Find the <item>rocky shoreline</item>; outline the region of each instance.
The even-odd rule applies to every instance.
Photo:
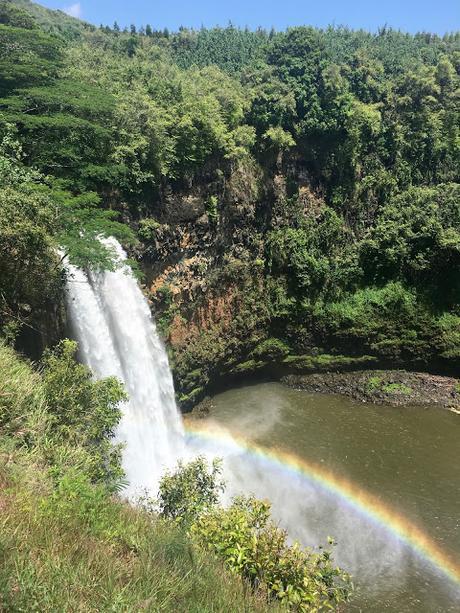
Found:
[[[337,373],[321,373],[298,375],[288,375],[282,378],[281,382],[290,387],[312,393],[342,394],[363,402],[368,402],[398,406],[407,405],[434,405],[460,413],[460,381],[455,378],[424,373],[399,370],[366,370]]]

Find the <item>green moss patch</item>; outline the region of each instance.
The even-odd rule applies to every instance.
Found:
[[[295,356],[288,356],[282,360],[283,363],[300,371],[311,371],[320,370],[339,369],[354,366],[358,367],[366,364],[376,362],[376,357],[364,355],[366,356],[355,357],[340,355],[321,354],[316,356],[309,355]]]
[[[402,383],[390,383],[382,386],[382,391],[389,394],[411,395],[413,391],[412,388]]]

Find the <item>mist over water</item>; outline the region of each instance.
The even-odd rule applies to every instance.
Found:
[[[458,560],[460,551],[458,480],[460,464],[458,453],[458,417],[447,411],[417,407],[388,407],[357,403],[343,397],[307,394],[275,383],[265,383],[236,388],[219,394],[212,400],[213,408],[204,428],[230,430],[234,435],[276,455],[278,449],[291,451],[297,457],[324,468],[381,502],[422,531],[430,541],[454,560]],[[355,506],[347,497],[329,490],[308,477],[294,473],[284,466],[270,459],[241,455],[235,447],[231,470],[226,475],[233,491],[243,488],[270,499],[274,515],[293,537],[306,545],[327,544],[327,536],[332,535],[339,542],[334,551],[334,559],[353,574],[357,592],[347,610],[359,611],[426,612],[452,612],[460,610],[460,593],[458,584],[450,580],[443,572],[385,525]]]
[[[276,463],[254,456],[229,436],[206,441],[185,435],[182,420],[175,403],[173,384],[166,353],[156,331],[147,302],[126,264],[113,272],[83,272],[67,263],[68,282],[67,291],[68,312],[73,334],[79,344],[80,360],[91,368],[96,378],[117,376],[124,384],[130,399],[123,405],[123,414],[117,433],[117,439],[124,443],[123,464],[129,484],[126,494],[132,498],[147,488],[155,496],[159,480],[166,469],[174,467],[179,458],[190,458],[199,454],[223,458],[228,498],[237,493],[252,493],[272,502],[274,516],[293,538],[307,545],[327,544],[327,538],[331,533],[339,542],[334,555],[338,562],[354,574],[359,589],[355,609],[366,611],[457,611],[456,586],[445,586],[446,579],[391,533],[361,514],[345,500]],[[309,429],[291,409],[291,397],[260,390],[260,394],[243,394],[230,401],[230,410],[217,411],[215,422],[208,425],[248,436],[253,442],[287,444],[286,448],[297,453],[312,453],[311,459],[328,462],[330,458],[318,447],[302,449],[291,448],[293,442],[276,436],[280,429]],[[106,242],[122,261],[127,257],[118,242],[110,238]],[[325,423],[323,430],[316,428],[315,435],[319,441],[328,435]]]

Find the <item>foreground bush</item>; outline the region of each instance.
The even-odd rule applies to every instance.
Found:
[[[219,493],[224,490],[224,484],[220,477],[222,468],[220,461],[216,459],[209,470],[206,459],[199,457],[186,465],[179,461],[177,471],[173,473],[166,473],[160,482],[158,500],[158,509],[161,516],[182,523],[189,523],[205,512],[213,508],[219,502]]]
[[[109,491],[115,491],[121,487],[124,475],[121,465],[121,447],[113,442],[114,432],[120,418],[120,404],[126,397],[121,383],[113,377],[94,382],[90,369],[74,360],[78,344],[65,339],[53,350],[45,353],[39,370],[27,361],[19,357],[15,351],[0,342],[0,438],[7,435],[16,447],[23,446],[43,459],[55,476],[65,473],[70,467],[77,468],[94,483],[102,483]]]
[[[121,467],[121,446],[114,444],[113,437],[121,415],[120,403],[127,398],[122,385],[116,378],[110,377],[95,381],[89,368],[76,362],[77,343],[66,339],[60,342],[54,351],[46,351],[42,362],[43,369],[42,379],[54,439],[59,442],[81,448],[91,460],[85,471],[94,482],[102,482],[114,491],[119,488],[124,473]]]
[[[76,471],[69,472],[56,485],[28,454],[8,453],[0,445],[0,612],[11,613],[36,611],[49,613],[77,611],[92,612],[125,612],[129,611],[207,613],[275,610],[269,604],[246,589],[238,577],[232,576],[216,558],[192,545],[189,537],[181,527],[111,498],[102,487],[91,484],[87,477]]]
[[[253,593],[216,558],[193,544],[185,530],[177,523],[132,507],[116,498],[112,493],[121,483],[118,450],[112,446],[111,438],[119,417],[118,403],[125,396],[117,380],[92,381],[89,370],[74,361],[75,344],[67,341],[45,356],[39,371],[9,348],[0,344],[0,607],[2,613],[38,612],[48,613],[77,611],[92,612],[160,611],[206,613],[275,610],[267,600]]]
[[[160,485],[158,505],[161,515],[189,525],[189,533],[195,542],[204,549],[217,554],[231,571],[247,580],[256,591],[279,601],[284,607],[297,611],[314,611],[337,608],[340,604],[348,601],[352,588],[349,575],[333,564],[330,551],[322,550],[318,553],[300,547],[299,543],[288,544],[286,532],[278,527],[270,518],[270,503],[250,497],[236,497],[229,507],[225,508],[217,504],[219,491],[224,487],[220,476],[221,464],[215,461],[210,469],[202,457],[186,465],[179,463],[177,472],[166,474]]]

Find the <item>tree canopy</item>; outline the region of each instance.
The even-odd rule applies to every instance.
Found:
[[[288,329],[316,330],[325,343],[342,344],[345,333],[323,319],[331,304],[356,305],[368,291],[415,295],[414,309],[435,331],[430,353],[438,355],[442,314],[459,317],[458,233],[459,229],[458,190],[460,151],[460,34],[452,33],[442,37],[426,33],[411,35],[384,27],[375,33],[338,28],[294,27],[283,32],[251,31],[232,27],[171,32],[144,25],[122,30],[118,25],[96,28],[24,1],[0,1],[0,136],[4,141],[1,166],[7,173],[3,211],[9,233],[18,225],[16,239],[23,248],[17,262],[2,263],[5,278],[29,289],[17,290],[14,298],[3,288],[7,311],[18,313],[18,304],[29,304],[33,261],[25,255],[36,244],[38,269],[52,259],[51,250],[60,244],[79,265],[109,265],[109,260],[93,245],[98,234],[114,233],[129,242],[136,228],[147,251],[157,248],[157,225],[167,231],[179,205],[185,211],[189,197],[201,199],[212,233],[234,233],[237,251],[261,262],[267,287],[258,298],[263,316],[288,334]],[[253,206],[252,214],[241,218],[228,206],[229,192],[245,210]],[[421,360],[423,343],[406,346],[405,354]],[[35,277],[49,276],[36,290],[52,281],[52,264]],[[17,270],[25,271],[27,279],[17,279]]]

